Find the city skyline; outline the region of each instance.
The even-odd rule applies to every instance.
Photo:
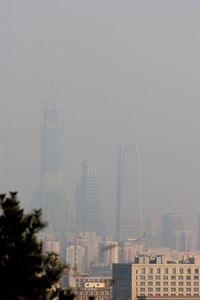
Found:
[[[200,7],[197,1],[193,3],[178,1],[172,3],[168,1],[162,3],[159,1],[149,2],[144,6],[142,2],[116,3],[116,1],[95,3],[90,1],[80,6],[74,2],[53,3],[47,2],[42,3],[34,2],[30,4],[23,0],[12,5],[7,1],[1,2],[1,58],[2,66],[0,74],[2,88],[0,97],[6,101],[6,108],[3,114],[5,129],[5,153],[3,170],[2,191],[18,190],[24,206],[28,209],[32,192],[38,189],[40,182],[40,131],[44,98],[56,90],[60,108],[60,120],[62,124],[63,154],[63,180],[70,203],[75,203],[75,186],[79,177],[81,161],[85,158],[93,159],[97,162],[102,183],[102,200],[109,233],[115,234],[115,209],[113,205],[116,199],[117,145],[122,144],[136,143],[140,145],[142,175],[142,190],[143,212],[145,218],[149,215],[155,218],[160,216],[164,213],[171,212],[185,215],[185,221],[191,229],[197,227],[197,216],[200,210],[199,203],[200,152],[199,129],[199,69],[198,50],[200,46],[198,29],[200,23],[198,13]]]

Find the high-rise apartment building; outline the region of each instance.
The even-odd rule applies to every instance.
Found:
[[[61,132],[60,127],[59,112],[56,105],[55,101],[47,101],[45,109],[43,115],[41,139],[41,163],[40,198],[41,206],[43,209],[45,219],[48,223],[50,228],[55,232],[58,232],[62,226],[66,223],[66,213],[67,207],[65,193],[63,187],[63,180],[61,164]]]
[[[104,240],[106,241],[102,241],[100,245],[100,256],[99,254],[102,263],[103,263],[106,265],[110,265],[110,266],[114,263],[118,263],[119,259],[119,243],[116,241],[108,240]]]
[[[175,231],[183,230],[183,216],[178,214],[164,214],[162,218],[162,246],[165,247],[169,247],[173,249],[177,248],[176,247]]]
[[[196,236],[194,232],[195,231],[189,230],[177,230],[179,231],[175,231],[175,241],[176,249],[179,251],[187,252],[191,252],[196,250]]]
[[[80,187],[77,194],[77,222],[79,226],[79,231],[84,232],[95,232],[99,235],[101,233],[100,208],[99,185],[99,179],[97,169],[94,161],[90,160],[88,161],[84,160],[82,164],[81,178]]]
[[[138,145],[134,146],[121,146],[119,147],[118,166],[117,194],[116,213],[116,238],[118,241],[122,241],[128,238],[139,238],[141,234],[141,187],[140,168],[140,164],[139,149]]]

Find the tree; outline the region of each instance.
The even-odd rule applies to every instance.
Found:
[[[42,214],[41,210],[34,210],[28,214],[25,213],[17,199],[17,192],[11,193],[9,198],[4,194],[0,196],[0,207],[1,211],[0,216],[0,276],[1,280],[0,299],[5,300],[17,300],[15,299],[36,300],[53,299],[58,291],[57,284],[61,274],[63,266],[58,257],[58,256],[52,253],[44,255],[42,248],[42,242],[39,242],[37,238],[37,233],[41,231],[47,224],[42,220]]]

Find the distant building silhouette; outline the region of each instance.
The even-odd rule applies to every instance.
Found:
[[[194,232],[195,231],[189,230],[178,230],[176,231],[175,232],[175,246],[178,251],[189,252],[194,252],[196,249],[196,236]]]
[[[97,169],[94,161],[90,160],[88,161],[84,160],[82,164],[81,179],[79,188],[77,191],[77,221],[80,231],[101,233],[100,209],[99,185],[99,179]]]
[[[125,240],[128,238],[139,238],[141,234],[141,195],[140,161],[139,153],[139,149],[138,145],[132,146],[121,146],[119,147],[118,166],[117,194],[116,213],[116,239],[119,241]]]
[[[43,120],[41,130],[41,178],[40,185],[41,183],[40,191],[41,205],[43,209],[45,219],[48,223],[50,228],[55,232],[59,232],[60,228],[66,223],[66,200],[65,193],[63,187],[63,179],[61,165],[61,134],[59,118],[59,112],[57,108],[56,104],[54,100],[50,101],[50,100],[46,102],[46,106],[43,115]]]
[[[170,247],[170,248],[174,249],[176,248],[175,231],[182,231],[183,229],[183,216],[178,214],[164,214],[162,218],[162,246],[165,247]]]

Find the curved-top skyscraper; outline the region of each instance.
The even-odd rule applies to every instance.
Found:
[[[130,146],[120,145],[119,149],[118,158],[118,167],[117,190],[116,217],[116,238],[119,242],[128,239],[126,238],[136,239],[141,236],[141,186],[140,169],[140,162],[139,149],[138,145]]]

